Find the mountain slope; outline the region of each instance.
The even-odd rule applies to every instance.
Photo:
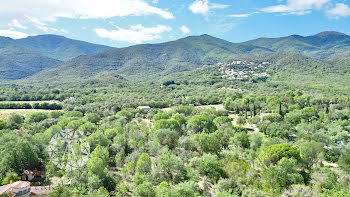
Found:
[[[175,41],[158,44],[146,44],[133,46],[125,48],[110,50],[96,54],[78,57],[50,70],[47,70],[31,78],[30,80],[49,79],[61,80],[63,79],[67,81],[75,80],[83,78],[84,79],[94,76],[102,72],[112,72],[126,76],[133,76],[142,74],[145,77],[151,74],[164,74],[192,70],[200,67],[204,65],[209,65],[221,60],[231,58],[238,54],[260,51],[271,51],[261,47],[257,47],[249,45],[234,44],[223,40],[206,35],[200,36],[192,36]]]
[[[350,51],[349,53],[350,45],[350,36],[338,32],[326,31],[315,35],[303,37],[304,36],[295,35],[279,38],[261,38],[243,43],[242,44],[252,45],[267,48],[271,50],[278,51],[297,52],[301,52],[309,56],[321,59],[350,58]]]
[[[37,53],[56,59],[63,61],[65,61],[81,55],[84,55],[96,53],[110,49],[114,48],[102,45],[93,44],[86,42],[75,40],[69,39],[65,37],[56,35],[40,35],[38,36],[32,36],[25,38],[16,40],[17,43],[22,45],[32,50]]]
[[[62,62],[58,60],[43,56],[32,51],[31,50],[20,45],[14,40],[10,39],[11,38],[0,37],[0,80],[11,80],[20,79],[34,74],[40,71],[58,64]]]

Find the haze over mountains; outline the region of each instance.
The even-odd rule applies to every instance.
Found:
[[[164,75],[176,72],[187,71],[237,57],[248,58],[270,58],[276,61],[292,64],[297,67],[299,62],[293,62],[296,56],[292,53],[300,53],[320,60],[313,60],[312,68],[317,68],[316,64],[329,64],[321,61],[327,59],[327,61],[342,59],[347,63],[346,59],[350,59],[350,36],[336,32],[322,32],[316,35],[306,37],[295,35],[279,38],[262,38],[242,43],[233,43],[207,35],[193,36],[165,43],[136,45],[131,47],[114,49],[104,46],[68,39],[61,36],[49,35],[36,36],[18,40],[14,40],[7,38],[0,38],[0,79],[5,80],[19,79],[29,77],[26,81],[70,81],[93,78],[110,73],[123,77],[154,74],[160,74]],[[307,62],[313,58],[302,57]]]

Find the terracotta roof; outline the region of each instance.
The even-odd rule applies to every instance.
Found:
[[[30,185],[30,183],[25,181],[16,181],[18,182],[14,182],[14,183],[2,186],[0,186],[0,194],[8,193],[9,192],[13,189],[19,189],[27,187],[31,186]]]

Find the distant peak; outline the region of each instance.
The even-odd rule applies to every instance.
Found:
[[[324,31],[322,32],[321,32],[315,35],[316,36],[322,37],[334,35],[337,36],[349,36],[347,35],[346,34],[334,31]]]
[[[297,38],[302,38],[304,36],[297,35],[295,34],[288,37]]]

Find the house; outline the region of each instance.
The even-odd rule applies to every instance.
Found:
[[[30,182],[26,181],[16,181],[18,182],[11,183],[7,185],[1,186],[0,187],[0,195],[7,194],[12,197],[16,197],[18,196],[22,197],[33,196],[47,196],[47,194],[51,192],[54,189],[50,186],[44,186],[32,187],[30,186]]]
[[[30,196],[30,183],[26,181],[16,181],[18,182],[11,183],[7,185],[1,186],[0,187],[0,195],[7,194],[12,197],[13,196],[24,196],[22,197]]]
[[[32,170],[26,170],[23,172],[22,179],[24,181],[40,181],[46,178],[46,171]]]
[[[140,106],[138,107],[137,108],[137,109],[141,109],[142,110],[147,111],[151,110],[151,107],[149,106]]]

